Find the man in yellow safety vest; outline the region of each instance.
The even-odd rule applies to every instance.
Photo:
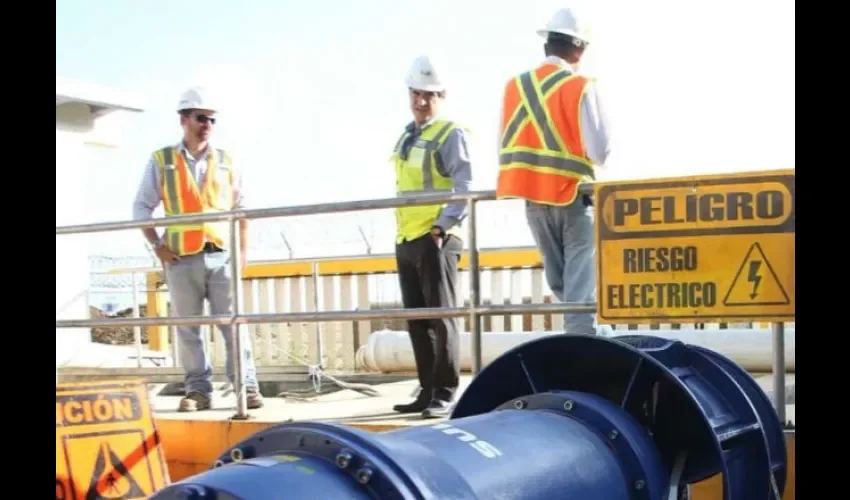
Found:
[[[397,194],[401,196],[427,192],[467,192],[471,181],[470,162],[464,129],[454,122],[438,116],[446,93],[446,88],[429,56],[421,56],[414,61],[407,78],[413,121],[407,125],[397,142],[392,155],[396,176]],[[397,222],[396,259],[403,304],[404,308],[443,307],[457,307],[458,265],[463,247],[461,224],[466,215],[465,202],[454,203],[398,208],[395,213]],[[401,413],[420,412],[427,418],[446,416],[450,411],[453,398],[459,383],[460,352],[458,322],[455,317],[429,320],[408,320],[408,326],[421,390],[413,403],[396,405],[393,410]]]
[[[172,216],[231,210],[243,207],[241,176],[233,164],[229,152],[211,147],[209,139],[215,125],[217,108],[203,87],[193,87],[182,94],[177,110],[184,134],[182,142],[155,151],[148,162],[133,205],[133,215],[136,220],[149,219],[161,202],[166,216]],[[212,315],[230,314],[232,309],[229,228],[227,222],[168,226],[161,237],[154,228],[143,229],[143,234],[162,263],[165,270],[173,314],[177,316],[202,315],[205,298],[209,303]],[[212,367],[198,326],[181,326],[176,329],[180,363],[185,371],[185,396],[179,404],[179,411],[199,411],[211,408],[212,384]],[[250,338],[245,338],[242,356],[248,409],[263,407],[263,399],[259,391]],[[233,383],[235,376],[231,353],[234,347],[230,326],[219,325],[227,351],[226,372]],[[241,266],[245,265],[247,242],[247,223],[243,219],[240,226]]]

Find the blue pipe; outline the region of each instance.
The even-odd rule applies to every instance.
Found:
[[[447,421],[382,433],[371,433],[340,425],[320,422],[289,422],[259,432],[224,452],[210,470],[175,483],[152,495],[150,500],[193,499],[259,500],[264,499],[418,499],[457,500],[490,499],[519,500],[585,499],[662,500],[681,498],[686,486],[722,472],[725,500],[779,500],[785,488],[786,460],[783,429],[766,395],[743,369],[715,352],[673,340],[644,336],[596,337],[577,335],[559,335],[534,340],[519,346],[493,361],[472,381]]]

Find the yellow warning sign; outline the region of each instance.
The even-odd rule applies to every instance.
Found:
[[[57,384],[56,394],[57,498],[86,500],[111,499],[144,499],[171,483],[150,409],[145,381],[115,382],[68,384]]]
[[[122,439],[105,440],[103,436],[80,437],[67,440],[65,445],[71,466],[71,477],[90,477],[88,483],[80,485],[86,491],[84,499],[144,499],[154,491],[155,481],[146,454],[141,452],[144,447],[141,432],[129,431],[112,434],[113,438],[120,434]],[[87,461],[93,456],[97,458],[86,467]]]
[[[788,321],[794,318],[795,246],[795,178],[793,170],[624,182],[604,182],[595,185],[597,254],[598,318],[601,323],[615,323]]]
[[[78,394],[74,396],[57,396],[56,407],[56,427],[125,421],[138,421],[142,418],[138,399],[134,393],[114,393],[110,394]]]

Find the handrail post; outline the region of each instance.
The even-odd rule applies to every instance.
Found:
[[[234,391],[236,395],[236,415],[232,418],[239,419],[247,419],[249,415],[247,409],[247,395],[244,383],[243,352],[243,340],[241,325],[238,321],[241,315],[243,286],[241,282],[242,278],[239,221],[238,217],[233,217],[229,220],[230,234],[231,272],[231,285],[232,307],[230,323],[232,339],[231,344],[233,348],[229,354],[232,358],[232,362],[235,374],[234,381]]]
[[[316,350],[316,365],[319,369],[323,369],[324,351],[322,322],[317,322],[315,330]],[[319,312],[320,308],[319,291],[318,292],[320,282],[319,267],[318,263],[315,259],[312,264],[313,295],[312,297],[313,307],[314,311]]]
[[[472,375],[478,374],[482,370],[481,320],[478,310],[480,303],[480,279],[479,256],[477,241],[477,208],[475,199],[469,199],[467,203],[469,222],[468,230],[470,289],[469,311],[471,348],[472,358]]]
[[[172,325],[167,327],[168,335],[168,339],[170,343],[172,359],[172,367],[181,367],[182,365],[180,361],[180,353],[179,344],[177,340],[177,332],[176,327]]]
[[[140,318],[140,309],[138,293],[137,274],[134,272],[131,273],[132,283],[132,288],[133,318]],[[141,330],[141,326],[135,325],[133,328],[134,338],[134,342],[136,350],[137,367],[142,368],[142,351]]]
[[[785,418],[786,410],[785,353],[785,324],[782,322],[776,322],[771,324],[773,343],[774,358],[773,363],[773,398],[778,417],[783,426],[786,422]]]

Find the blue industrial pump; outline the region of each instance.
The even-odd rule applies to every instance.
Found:
[[[490,500],[680,500],[687,497],[687,485],[721,473],[725,500],[780,500],[785,488],[787,460],[783,428],[767,396],[747,372],[727,358],[711,350],[677,341],[642,335],[605,337],[564,334],[535,339],[507,352],[480,371],[459,400],[449,420],[383,433],[372,433],[337,424],[310,421],[286,423],[259,432],[224,452],[210,470],[174,483],[151,496],[150,500],[264,500],[269,499],[318,500],[379,499]]]

